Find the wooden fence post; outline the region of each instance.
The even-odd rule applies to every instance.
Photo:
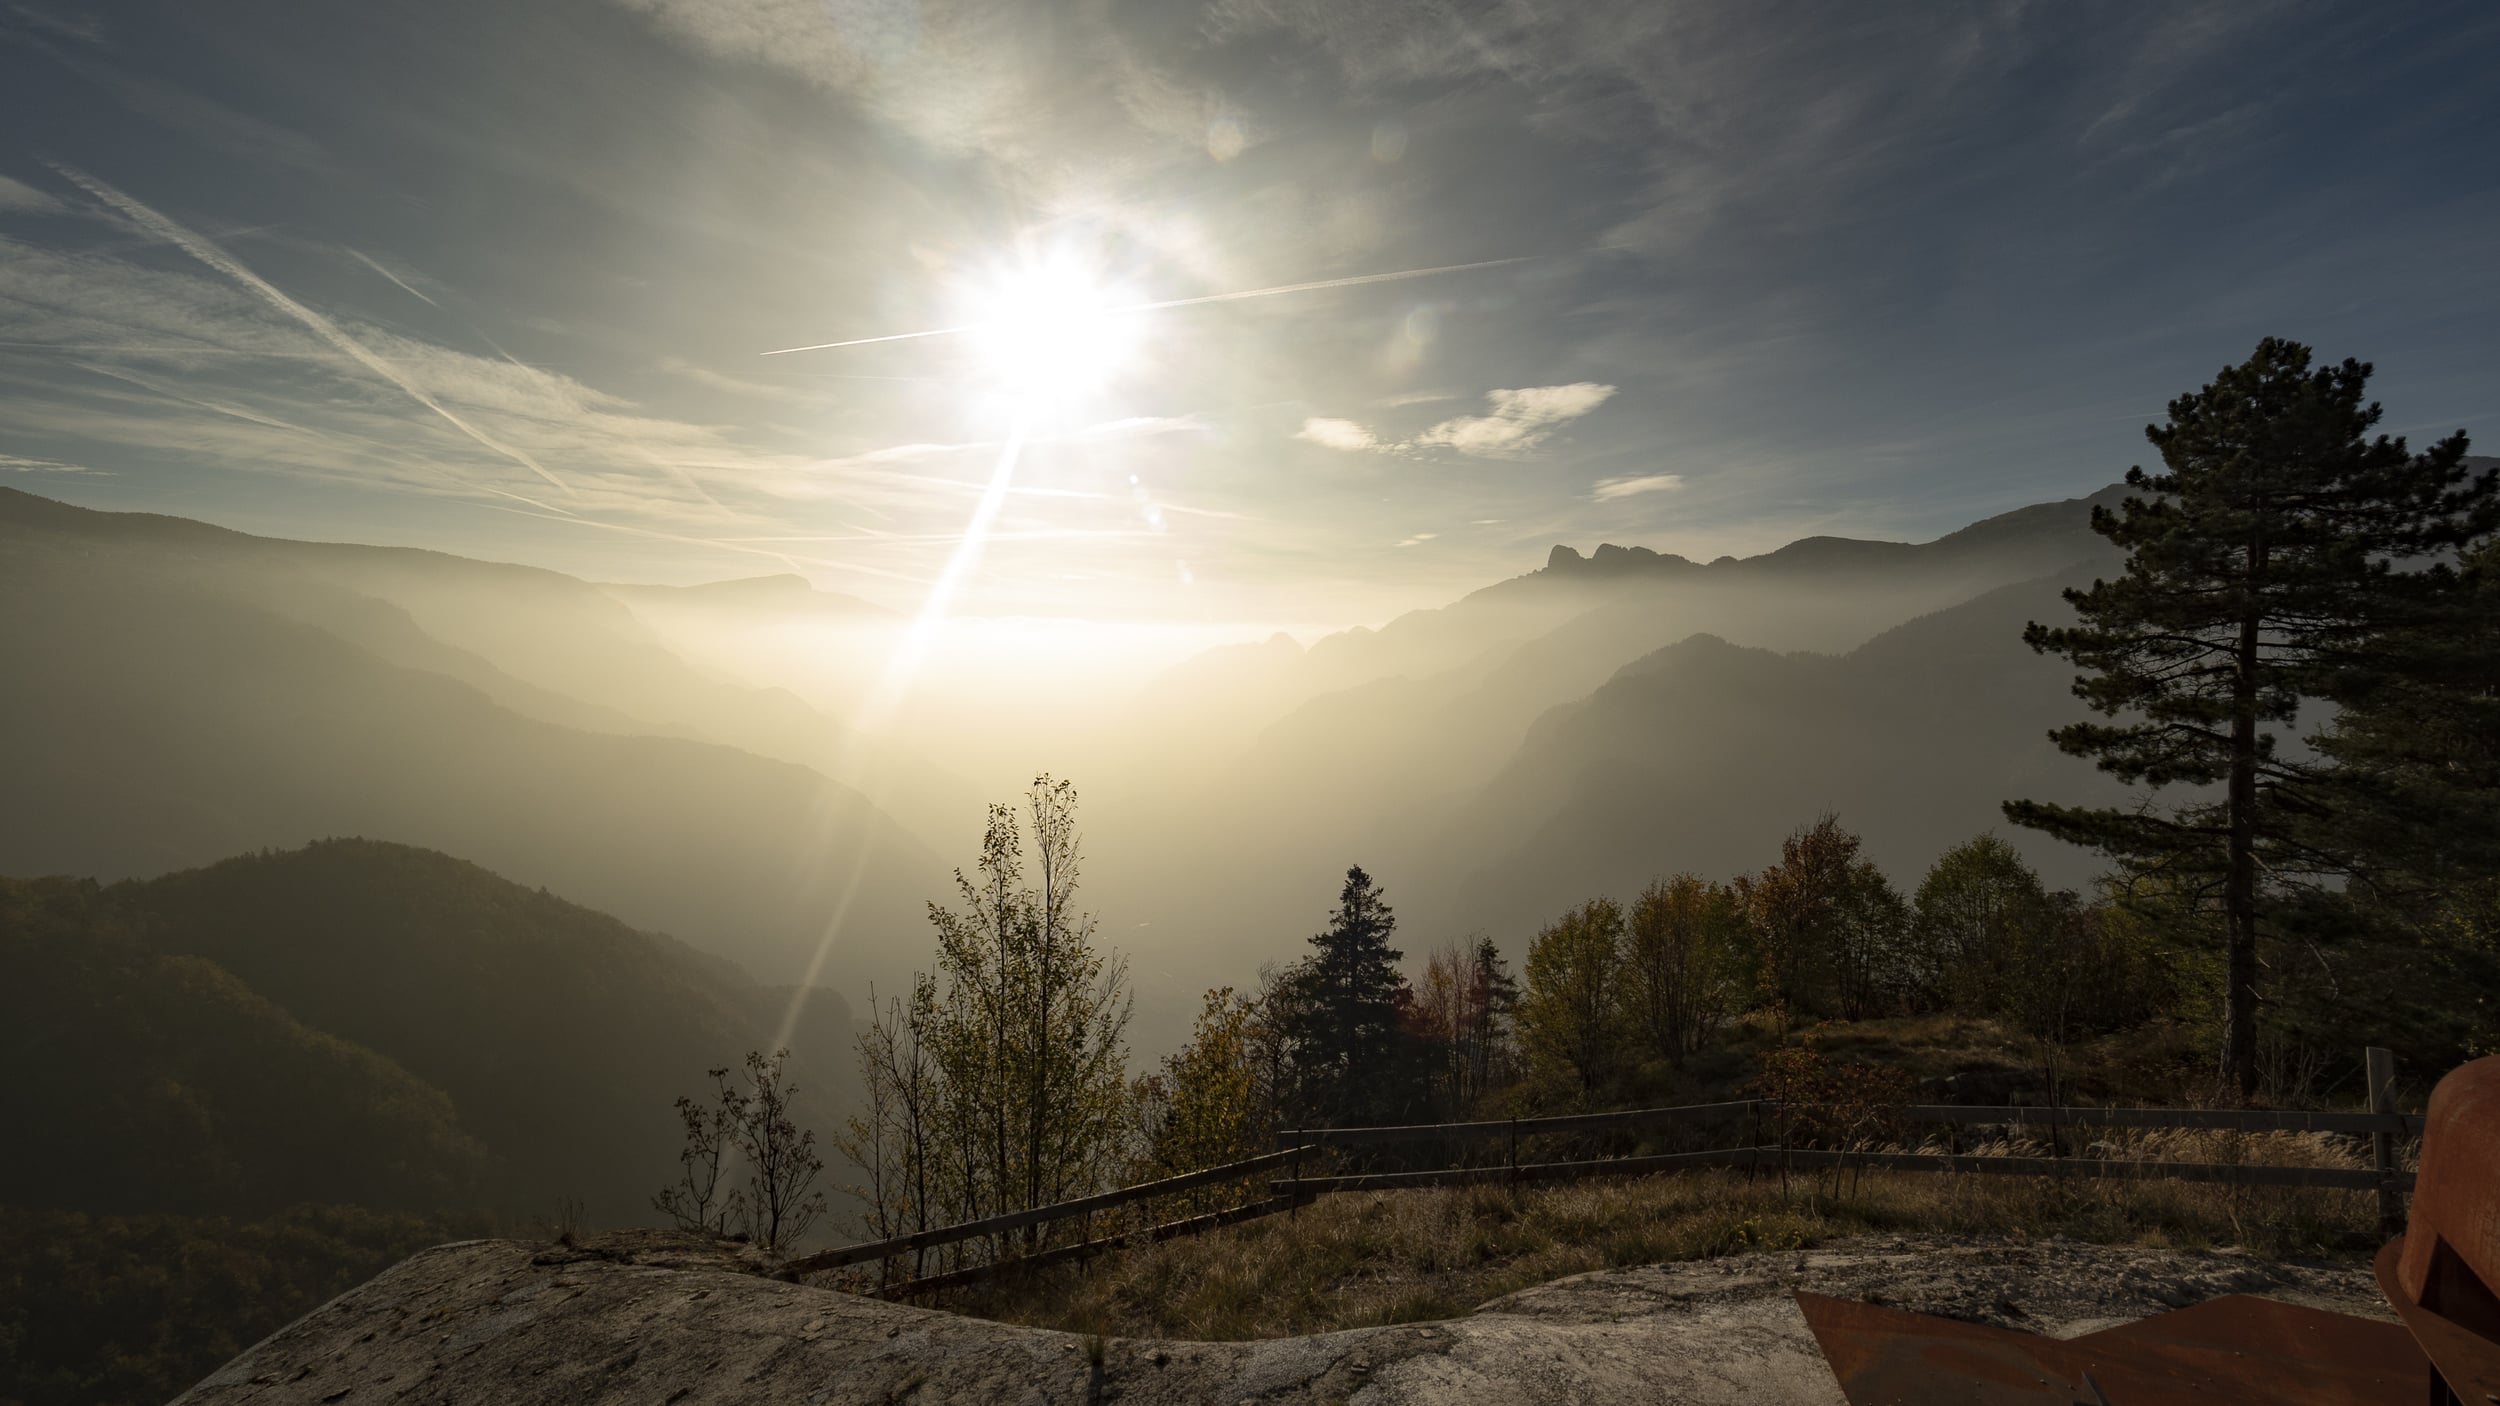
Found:
[[[1303,1174],[1301,1153],[1305,1142],[1303,1130],[1298,1129],[1293,1132],[1293,1154],[1289,1168],[1289,1177],[1296,1185],[1291,1204],[1287,1208],[1288,1220],[1298,1220],[1298,1207],[1302,1199],[1299,1184]]]
[[[2404,1218],[2400,1194],[2392,1184],[2395,1171],[2392,1134],[2381,1131],[2372,1134],[2373,1167],[2379,1178],[2377,1195],[2379,1224],[2382,1235],[2402,1231]],[[2393,1114],[2397,1111],[2394,1092],[2394,1064],[2392,1051],[2382,1047],[2366,1047],[2365,1064],[2370,1111],[2375,1114]]]

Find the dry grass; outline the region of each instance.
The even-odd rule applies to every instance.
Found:
[[[1239,1340],[1452,1317],[1519,1288],[1606,1267],[1805,1248],[1851,1234],[1878,1232],[2033,1238],[2062,1235],[2086,1241],[2182,1248],[2234,1246],[2273,1256],[2315,1254],[2350,1246],[2375,1224],[2368,1193],[2161,1182],[2111,1183],[1905,1173],[1756,1176],[1729,1170],[1517,1190],[1489,1187],[1332,1195],[1292,1214],[955,1291],[942,1306],[982,1317],[1101,1336]],[[2307,1135],[2153,1132],[2130,1137],[2122,1155],[2169,1160],[2359,1166],[2350,1146]]]

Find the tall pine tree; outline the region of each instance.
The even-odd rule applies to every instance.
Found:
[[[1309,940],[1315,952],[1295,967],[1289,979],[1294,995],[1286,1016],[1300,1120],[1310,1125],[1337,1126],[1393,1120],[1411,1111],[1418,1064],[1400,1020],[1411,996],[1397,965],[1404,953],[1390,945],[1396,918],[1372,879],[1359,865],[1348,869],[1329,927]]]
[[[2372,639],[2369,653],[2330,682],[2341,713],[2315,744],[2335,764],[2319,797],[2318,842],[2349,855],[2352,881],[2346,895],[2360,920],[2389,917],[2414,924],[2464,921],[2478,926],[2485,941],[2500,918],[2500,537],[2466,552],[2453,570],[2440,563],[2425,580],[2433,588],[2409,618]]]
[[[2317,981],[2303,986],[2289,1014],[2320,1039],[2338,1045],[2390,1043],[2408,1063],[2438,1067],[2500,1048],[2500,538],[2488,538],[2455,564],[2432,567],[2430,596],[2410,619],[2374,638],[2368,657],[2331,681],[2339,716],[2313,742],[2330,765],[2313,788],[2305,839],[2345,861],[2344,883],[2314,894],[2301,936]]]
[[[2354,360],[2312,369],[2310,348],[2273,337],[2202,389],[2170,402],[2168,423],[2146,429],[2167,471],[2129,470],[2130,495],[2116,513],[2096,508],[2093,529],[2129,552],[2123,575],[2068,594],[2081,623],[2062,629],[2031,623],[2026,642],[2089,669],[2074,692],[2113,723],[2077,722],[2050,734],[2060,747],[2136,784],[2201,788],[2197,796],[2168,810],[2078,808],[2023,800],[2006,804],[2008,818],[2158,872],[2219,907],[2225,941],[2223,1073],[2244,1095],[2255,1090],[2259,947],[2286,887],[2336,874],[2337,858],[2303,839],[2301,813],[2318,768],[2277,751],[2275,728],[2291,722],[2304,700],[2328,695],[2332,678],[2366,658],[2371,640],[2427,594],[2430,574],[2394,566],[2466,542],[2492,499],[2493,481],[2466,468],[2462,433],[2415,455],[2399,439],[2369,436],[2382,411],[2362,398],[2372,367]]]

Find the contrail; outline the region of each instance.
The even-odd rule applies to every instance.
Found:
[[[1101,310],[1104,316],[1118,315],[1427,277],[1531,262],[1537,256],[1520,256],[1467,263],[1351,276],[1191,297],[1117,306]],[[986,324],[966,324],[957,326],[778,349],[759,353],[768,356],[958,335],[981,330]]]
[[[431,306],[441,308],[439,303],[410,284],[377,261],[352,247],[342,246],[352,256],[376,273],[406,292]]]
[[[290,297],[214,244],[148,206],[75,168],[57,164],[54,169],[96,198],[105,202],[150,232],[236,282],[297,321],[364,368],[388,382],[482,446],[528,468],[550,484],[572,495],[576,490],[524,451],[502,443],[446,408],[320,314]]]

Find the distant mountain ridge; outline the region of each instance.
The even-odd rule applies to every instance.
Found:
[[[1184,924],[1216,948],[1247,941],[1262,958],[1282,958],[1324,916],[1328,874],[1359,861],[1381,878],[1419,945],[1484,930],[1519,952],[1539,925],[1590,896],[1630,899],[1647,880],[1687,869],[1722,877],[1770,862],[1786,832],[1835,808],[1901,882],[1912,882],[1942,848],[2003,824],[1998,804],[2021,794],[2078,802],[2109,797],[2111,784],[2048,743],[2047,730],[2080,714],[2063,665],[2022,645],[2025,620],[2066,618],[2059,590],[2117,570],[2122,555],[2090,528],[2092,513],[2127,496],[2115,484],[2085,497],[2013,509],[1923,544],[1812,537],[1754,557],[1703,563],[1627,547],[1555,551],[1546,566],[1373,629],[1345,631],[1303,649],[1276,640],[1199,657],[1167,677],[1146,711],[1178,718],[1232,712],[1195,751],[1164,747],[1167,795],[1222,798],[1216,820],[1144,791],[1122,798],[1135,817],[1104,848],[1146,854],[1141,870],[1204,877],[1150,909],[1154,934]],[[2088,878],[2092,856],[2021,833],[2012,838],[2061,883]]]
[[[844,960],[818,977],[856,988],[897,979],[922,946],[921,904],[945,873],[934,853],[861,794],[809,768],[705,737],[709,728],[768,744],[775,728],[838,734],[840,727],[794,700],[705,679],[644,635],[626,606],[567,576],[413,551],[279,542],[151,515],[97,514],[0,489],[0,650],[31,685],[0,691],[0,765],[13,779],[12,805],[0,810],[0,871],[139,876],[336,834],[368,833],[466,855],[525,882],[550,885],[646,927],[672,931],[773,981],[799,980],[830,942]]]
[[[0,1083],[0,1121],[45,1130],[47,1158],[7,1159],[0,1202],[96,1211],[255,1214],[310,1200],[428,1211],[467,1206],[538,1215],[570,1196],[611,1222],[648,1219],[647,1197],[671,1177],[678,1138],[672,1099],[708,1088],[704,1071],[773,1045],[787,1023],[810,1124],[830,1129],[849,1096],[850,1011],[839,993],[815,990],[790,1023],[792,992],[755,985],[727,963],[444,854],[369,840],[331,840],[123,884],[0,879],[0,997],[17,1038],[54,1042],[47,1078]]]
[[[1994,599],[2057,618],[2056,587],[2115,570],[2120,557],[2088,524],[2115,488],[1999,514],[1923,544],[1822,537],[1707,564],[1611,543],[1486,586],[1444,606],[1301,645],[1284,636],[1195,657],[1072,737],[1036,730],[1007,745],[1078,781],[1086,797],[1086,903],[1136,954],[1142,1048],[1179,1038],[1159,1014],[1296,947],[1323,916],[1330,875],[1364,862],[1427,940],[1481,928],[1516,947],[1559,907],[1602,892],[1623,898],[1660,872],[1758,867],[1786,831],[1836,803],[1888,866],[1924,866],[1924,845],[1999,825],[1997,802],[2018,794],[2088,800],[2100,782],[2046,743],[2046,729],[2079,715],[2060,672],[1979,602]],[[45,685],[0,697],[0,758],[33,802],[0,817],[0,867],[136,875],[327,834],[376,834],[458,853],[735,959],[767,981],[795,980],[828,953],[818,982],[896,990],[929,957],[924,901],[948,893],[944,863],[883,805],[810,767],[855,749],[843,724],[770,687],[742,687],[671,652],[737,633],[824,661],[878,657],[822,647],[842,630],[890,627],[792,576],[679,588],[606,586],[428,553],[274,542],[169,519],[89,513],[0,490],[0,641]],[[952,846],[971,842],[982,794],[882,758],[882,795]],[[2090,858],[2017,837],[2069,882]],[[1961,691],[1915,705],[1921,676],[1963,679]],[[1899,656],[1896,636],[1934,639],[1933,650]],[[1895,761],[1919,754],[1949,786]]]

